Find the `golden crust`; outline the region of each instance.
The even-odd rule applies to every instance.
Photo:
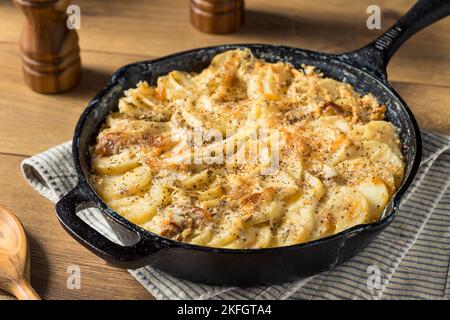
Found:
[[[111,207],[126,218],[155,233],[178,240],[206,246],[233,248],[258,248],[288,245],[324,237],[358,224],[376,221],[403,179],[404,166],[397,129],[384,119],[386,109],[370,94],[361,96],[348,84],[325,77],[309,65],[297,70],[286,62],[269,63],[255,58],[249,50],[233,50],[217,55],[208,67],[198,74],[175,71],[159,78],[155,88],[142,81],[134,88],[126,91],[119,103],[119,111],[109,115],[98,136],[92,155],[92,182],[96,190]],[[215,133],[196,146],[191,139],[199,128],[204,130],[215,129]],[[263,173],[272,166],[275,152],[279,152],[276,165],[270,174]],[[245,155],[246,161],[240,163],[238,155]],[[216,156],[223,153],[222,163]],[[270,158],[260,157],[265,151]]]

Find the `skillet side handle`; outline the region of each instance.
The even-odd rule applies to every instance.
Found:
[[[353,64],[358,66],[384,80],[387,81],[386,68],[391,58],[406,40],[419,31],[429,25],[449,15],[450,13],[450,0],[419,0],[413,7],[390,28],[383,34],[373,42],[360,49],[341,55],[342,58]]]
[[[147,260],[150,255],[162,249],[156,246],[154,242],[139,235],[139,240],[134,244],[130,246],[124,246],[114,243],[84,222],[76,213],[85,208],[93,207],[92,203],[87,196],[83,193],[82,188],[78,185],[56,204],[56,211],[57,217],[64,229],[74,238],[92,252],[113,265],[126,268],[136,268],[144,266],[148,264]]]

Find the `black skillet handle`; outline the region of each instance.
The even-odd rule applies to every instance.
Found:
[[[388,30],[373,42],[360,49],[340,56],[340,58],[344,59],[353,64],[366,70],[387,82],[386,69],[387,65],[390,59],[405,41],[420,30],[433,23],[449,15],[450,13],[450,0],[420,0],[402,17]]]
[[[77,211],[87,208],[92,207],[89,197],[85,195],[80,186],[77,186],[60,200],[56,205],[56,211],[58,219],[64,228],[69,234],[95,254],[99,256],[111,264],[127,268],[135,268],[145,266],[150,255],[162,249],[156,246],[152,240],[139,236],[139,240],[133,246],[123,246],[113,242],[88,225],[77,215]]]

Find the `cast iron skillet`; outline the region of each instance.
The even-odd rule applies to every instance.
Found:
[[[358,50],[340,55],[313,52],[301,49],[282,46],[258,44],[223,45],[191,50],[153,60],[134,63],[121,68],[112,77],[108,84],[89,104],[81,116],[75,130],[73,142],[73,157],[78,178],[78,185],[56,204],[57,215],[63,227],[76,239],[94,253],[110,263],[129,268],[151,265],[179,277],[206,283],[226,285],[253,285],[291,280],[317,273],[331,268],[355,255],[370,243],[394,218],[401,198],[411,183],[417,171],[421,157],[421,141],[419,129],[413,115],[406,104],[388,83],[386,73],[387,63],[403,42],[416,32],[450,13],[450,0],[421,0],[387,32],[370,44]],[[371,224],[359,225],[335,235],[307,243],[275,248],[237,250],[205,247],[174,241],[146,231],[124,219],[107,206],[94,191],[89,181],[90,163],[89,147],[93,143],[101,125],[110,111],[117,109],[118,101],[124,90],[133,87],[142,79],[154,85],[157,78],[173,70],[199,71],[208,66],[213,56],[226,50],[243,47],[250,48],[255,55],[268,61],[286,61],[299,68],[302,64],[313,65],[332,78],[350,83],[360,93],[373,93],[387,108],[387,118],[400,128],[406,167],[405,179],[402,185],[385,210],[382,220]],[[127,246],[121,246],[107,239],[80,219],[76,213],[87,207],[99,208]]]

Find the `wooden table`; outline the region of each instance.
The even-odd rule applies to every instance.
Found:
[[[151,295],[125,271],[109,266],[74,241],[58,224],[52,204],[28,186],[21,175],[19,165],[23,159],[65,141],[71,139],[74,126],[81,111],[117,68],[130,62],[152,58],[191,48],[226,43],[238,43],[253,42],[283,44],[330,52],[342,52],[360,47],[380,34],[381,30],[367,30],[366,25],[366,9],[369,4],[379,4],[382,10],[382,29],[386,29],[415,2],[410,0],[393,1],[355,0],[343,2],[339,0],[292,1],[248,0],[245,26],[238,33],[218,36],[199,33],[189,24],[187,0],[134,0],[132,5],[125,1],[80,0],[76,2],[81,8],[80,44],[83,67],[83,80],[77,88],[67,93],[55,95],[41,95],[33,92],[23,84],[17,43],[23,18],[10,1],[2,0],[0,6],[0,202],[14,210],[23,222],[31,245],[32,281],[38,293],[45,299],[152,299]],[[389,66],[389,76],[393,85],[412,108],[422,127],[450,135],[450,25],[450,18],[439,22],[412,38],[397,54]],[[68,265],[79,265],[81,269],[81,290],[66,289]],[[0,298],[8,299],[8,295],[0,293]]]

